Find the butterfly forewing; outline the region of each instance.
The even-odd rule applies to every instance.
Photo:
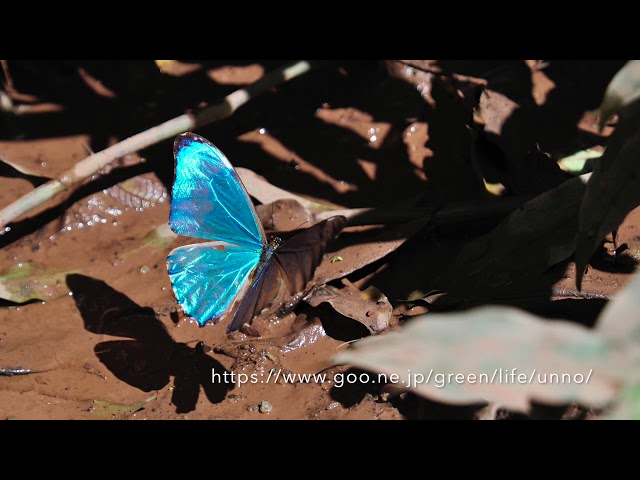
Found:
[[[225,242],[249,248],[262,248],[266,242],[264,232],[251,200],[237,174],[224,154],[207,140],[195,134],[189,132],[178,136],[174,142],[175,180],[173,185],[169,225],[173,231],[181,235]]]

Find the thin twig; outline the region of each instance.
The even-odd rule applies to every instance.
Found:
[[[9,71],[8,66],[7,60],[6,59],[4,60],[0,60],[0,65],[2,68],[5,79],[5,83],[4,87],[7,91],[11,92],[15,92],[14,84],[13,83],[12,78]]]
[[[43,373],[50,370],[36,371],[28,368],[18,367],[10,367],[8,368],[0,368],[0,376],[6,376],[10,377],[14,376],[30,374],[39,373]]]
[[[222,103],[191,113],[186,113],[126,139],[106,149],[91,155],[79,162],[56,178],[36,188],[0,211],[0,228],[4,228],[7,224],[62,192],[71,190],[112,162],[128,154],[135,152],[182,133],[230,116],[241,106],[251,99],[280,83],[302,75],[311,69],[311,64],[305,60],[274,70],[255,83],[243,89],[237,90],[225,97]]]

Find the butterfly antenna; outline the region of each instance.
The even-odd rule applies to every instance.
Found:
[[[301,228],[304,224],[309,223],[309,220],[306,220],[297,227],[296,228],[295,230],[297,230]]]

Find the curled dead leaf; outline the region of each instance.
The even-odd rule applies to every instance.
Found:
[[[300,204],[297,200],[288,198],[277,200],[267,204],[259,205],[256,208],[260,221],[266,230],[274,232],[286,232],[309,226],[315,222],[312,215],[307,208]]]
[[[358,290],[355,286],[349,285],[341,289],[328,285],[326,285],[315,289],[304,301],[315,307],[324,302],[329,303],[336,311],[365,325],[372,334],[378,334],[388,329],[392,313],[392,307],[387,297],[373,285],[362,291]]]

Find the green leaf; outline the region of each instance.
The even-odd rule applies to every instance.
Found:
[[[69,293],[65,280],[67,274],[80,272],[77,270],[68,270],[62,271],[44,267],[32,262],[22,262],[4,271],[0,275],[0,298],[18,303],[22,303],[33,299],[44,300],[52,300],[61,296]]]
[[[559,166],[563,171],[574,174],[579,175],[592,172],[593,159],[599,158],[603,155],[603,151],[599,151],[590,149],[586,149],[575,153],[571,155],[558,160],[557,162]]]
[[[492,402],[517,411],[528,411],[531,401],[553,404],[567,404],[573,402],[593,407],[603,407],[614,398],[621,383],[621,376],[630,376],[621,366],[614,350],[603,337],[581,325],[559,320],[548,321],[511,307],[482,307],[469,311],[452,314],[428,314],[416,317],[395,332],[364,338],[335,358],[336,363],[353,365],[363,369],[386,374],[388,379],[397,374],[397,384],[432,400],[455,404],[471,404],[481,402]]]

